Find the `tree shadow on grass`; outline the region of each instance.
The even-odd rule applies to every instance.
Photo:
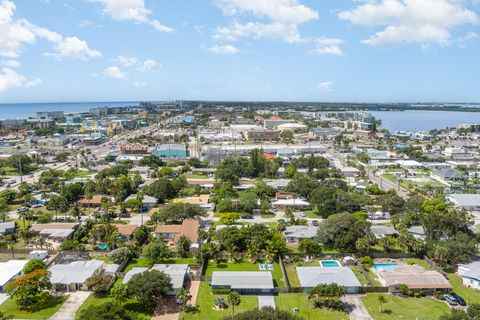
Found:
[[[151,316],[154,312],[155,305],[151,304],[152,305],[148,304],[147,305],[137,301],[133,301],[131,302],[126,302],[124,305],[125,309],[126,309],[133,312],[143,314],[147,316]]]
[[[37,312],[42,310],[61,306],[66,300],[69,296],[52,296],[45,292],[40,294],[36,303],[32,305],[24,307],[19,307],[19,310],[22,310],[30,312]]]

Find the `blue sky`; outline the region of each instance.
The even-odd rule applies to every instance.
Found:
[[[465,102],[480,102],[480,38],[480,1],[474,0],[166,0],[0,0],[0,103],[17,102],[114,101],[190,99],[213,100],[395,102],[432,101]]]

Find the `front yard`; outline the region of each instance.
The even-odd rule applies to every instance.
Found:
[[[346,320],[350,318],[347,313],[325,309],[319,309],[311,307],[309,308],[310,303],[308,299],[308,295],[303,293],[281,293],[274,297],[276,306],[277,309],[284,310],[290,312],[295,308],[298,308],[299,312],[294,314],[301,316],[304,319],[323,319],[342,320]],[[310,311],[310,317],[308,316]]]
[[[27,309],[20,309],[15,300],[10,298],[0,305],[0,310],[13,318],[18,319],[47,319],[53,315],[63,304],[67,299],[69,295],[58,296],[54,297],[49,295],[45,292],[41,297],[40,301],[36,304],[32,306]]]
[[[141,320],[150,320],[153,313],[153,310],[146,310],[136,299],[130,299],[122,303],[125,308],[133,313],[136,319]],[[81,311],[86,309],[91,306],[97,306],[109,301],[114,302],[114,299],[107,294],[106,295],[98,296],[94,294],[91,294],[78,310],[76,314],[76,318],[78,319]],[[120,285],[123,279],[118,279],[112,287]]]
[[[429,298],[405,298],[393,295],[374,293],[370,293],[361,298],[368,312],[374,320],[406,319],[427,320],[437,320],[441,316],[450,312],[450,308],[445,302],[435,301]],[[384,312],[380,312],[380,304],[378,298],[381,294],[386,297],[387,301],[382,307]]]
[[[206,319],[211,320],[221,320],[231,315],[231,309],[230,307],[224,310],[214,310],[212,307],[214,306],[216,297],[224,297],[226,301],[226,296],[222,295],[216,295],[212,294],[210,284],[207,282],[201,282],[196,304],[197,304],[198,308],[186,310],[181,313],[180,319],[185,320],[202,320]],[[235,307],[235,313],[238,313],[258,308],[258,296],[245,296],[241,295],[241,304]]]

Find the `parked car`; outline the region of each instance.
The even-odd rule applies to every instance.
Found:
[[[459,305],[464,306],[468,305],[467,304],[465,300],[460,296],[455,293],[451,293],[451,296],[453,296]]]
[[[301,212],[298,214],[300,218],[301,216],[302,218],[306,217],[305,213]]]
[[[457,300],[451,295],[449,294],[445,294],[444,296],[445,300],[449,305],[454,306],[458,304]]]
[[[312,220],[311,223],[313,226],[318,226],[319,224],[318,220]]]

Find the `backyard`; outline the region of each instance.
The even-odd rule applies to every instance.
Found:
[[[216,297],[224,297],[226,301],[226,296],[212,294],[210,284],[207,282],[201,282],[196,304],[197,304],[198,308],[186,310],[181,313],[180,320],[202,320],[206,319],[211,320],[220,320],[231,315],[231,307],[224,310],[214,310],[212,307],[214,306]],[[237,313],[258,308],[258,296],[241,296],[241,304],[235,307],[235,312]]]
[[[428,298],[405,298],[393,295],[389,295],[376,293],[370,293],[361,298],[367,310],[374,320],[406,319],[427,320],[434,320],[438,319],[443,315],[449,313],[450,309],[445,302],[435,301]],[[383,312],[381,312],[380,304],[378,298],[381,295],[385,296],[387,302],[382,306]]]
[[[32,306],[27,309],[20,309],[16,302],[10,298],[0,305],[0,310],[16,319],[47,319],[55,313],[63,304],[67,299],[69,295],[57,296],[51,296],[46,292],[41,294],[39,302]]]
[[[143,267],[152,268],[155,263],[152,261],[148,259],[144,258],[138,258],[136,259],[131,259],[127,265],[124,271],[124,273],[125,273],[136,267]],[[173,259],[168,259],[161,262],[163,264],[196,264],[197,260],[194,258],[171,258]],[[99,260],[103,260],[102,258],[98,258]]]

